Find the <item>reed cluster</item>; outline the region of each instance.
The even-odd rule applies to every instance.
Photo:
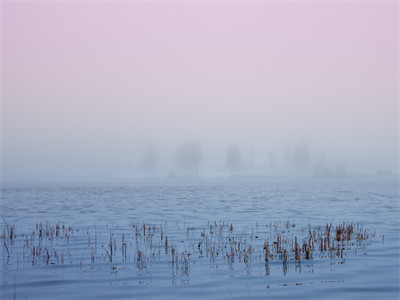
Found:
[[[213,264],[226,264],[229,268],[241,264],[249,271],[253,262],[266,262],[281,261],[285,272],[289,263],[300,264],[301,261],[309,261],[320,258],[343,259],[347,250],[362,246],[375,237],[375,229],[366,229],[359,224],[345,223],[335,225],[331,222],[320,226],[309,226],[298,229],[297,225],[288,221],[283,223],[278,222],[263,226],[256,225],[251,231],[246,228],[240,230],[230,222],[219,221],[209,222],[203,227],[187,226],[179,226],[171,230],[167,222],[160,224],[135,223],[131,222],[127,228],[112,228],[108,225],[98,230],[96,226],[76,228],[75,226],[61,223],[52,224],[47,222],[35,224],[29,232],[17,232],[15,226],[9,226],[4,219],[3,242],[3,251],[7,259],[4,264],[9,263],[11,257],[20,262],[28,262],[34,265],[69,264],[78,264],[81,268],[101,261],[110,263],[112,272],[118,271],[118,264],[131,263],[139,270],[145,270],[155,262],[167,261],[175,274],[190,275],[191,265],[199,262]]]

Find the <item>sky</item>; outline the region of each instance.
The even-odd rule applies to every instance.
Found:
[[[186,3],[175,1],[135,2],[131,1],[113,2],[17,2],[2,2],[1,44],[2,120],[1,148],[2,156],[2,181],[69,180],[100,180],[128,176],[134,169],[148,144],[154,145],[159,154],[159,170],[163,172],[174,170],[174,152],[184,142],[196,142],[201,145],[203,157],[199,173],[222,169],[228,146],[237,145],[244,157],[252,152],[260,168],[266,165],[271,152],[283,166],[284,150],[306,142],[315,161],[323,152],[328,164],[344,163],[350,172],[398,171],[399,112],[398,107],[398,17],[398,2],[326,1],[251,2],[239,1],[197,1]]]

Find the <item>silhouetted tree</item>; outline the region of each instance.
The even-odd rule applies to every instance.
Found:
[[[324,150],[323,149],[320,151],[319,158],[314,165],[313,170],[313,174],[315,178],[329,178],[333,177],[332,170],[327,166],[326,159],[326,154]]]
[[[152,174],[156,168],[158,163],[158,158],[156,148],[152,145],[148,145],[143,154],[140,160],[140,167],[143,172],[145,172],[146,176],[148,176]]]
[[[337,162],[336,171],[336,176],[339,178],[345,178],[347,175],[346,166],[343,162],[339,162],[338,164]]]
[[[302,142],[297,145],[294,150],[293,157],[293,161],[297,168],[300,173],[303,173],[307,168],[310,162],[310,153],[308,145],[306,142]]]
[[[247,154],[247,158],[245,164],[247,169],[253,170],[255,166],[255,156],[256,158],[254,147],[250,147]]]
[[[240,152],[237,146],[233,145],[231,145],[228,149],[226,157],[226,165],[227,169],[231,172],[231,175],[233,175],[237,173],[241,168],[243,165]]]
[[[202,153],[201,146],[197,143],[184,143],[177,151],[176,155],[176,159],[175,161],[178,166],[182,168],[185,176],[197,176],[198,167],[202,159]]]
[[[275,160],[276,162],[275,153],[271,151],[269,151],[268,154],[268,160],[269,164],[268,166],[271,170],[275,165]]]
[[[293,165],[293,149],[291,145],[287,143],[282,153],[284,155],[282,156],[284,164],[285,172],[286,175],[290,175],[291,170]]]

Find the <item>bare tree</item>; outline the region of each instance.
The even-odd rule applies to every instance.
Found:
[[[142,171],[146,174],[146,177],[149,177],[155,170],[157,166],[158,162],[158,157],[156,149],[153,145],[148,145],[143,154],[140,160],[140,167]]]
[[[293,161],[299,172],[300,173],[304,173],[307,169],[309,165],[310,161],[310,153],[308,143],[304,142],[301,142],[295,147],[293,155]]]
[[[177,151],[175,161],[177,165],[182,168],[185,176],[197,176],[198,167],[202,159],[202,153],[201,146],[197,143],[184,143]]]
[[[227,169],[231,172],[231,175],[234,175],[242,168],[243,164],[240,152],[237,146],[233,145],[230,145],[228,149],[226,156],[226,165]]]

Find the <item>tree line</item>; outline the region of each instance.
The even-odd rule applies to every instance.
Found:
[[[175,153],[174,162],[177,168],[180,169],[183,175],[189,177],[197,176],[199,168],[203,159],[203,154],[201,145],[196,142],[185,142],[178,147]],[[295,147],[284,150],[284,158],[287,164],[293,167],[298,174],[302,174],[306,172],[310,164],[311,158],[309,146],[307,142],[300,142]],[[234,176],[240,173],[246,167],[240,149],[235,145],[231,145],[227,147],[224,164],[225,170]],[[151,176],[157,169],[159,162],[157,150],[154,145],[149,145],[142,154],[139,164],[141,171],[144,172],[147,176]],[[269,165],[273,167],[275,159],[274,153],[269,153]]]

